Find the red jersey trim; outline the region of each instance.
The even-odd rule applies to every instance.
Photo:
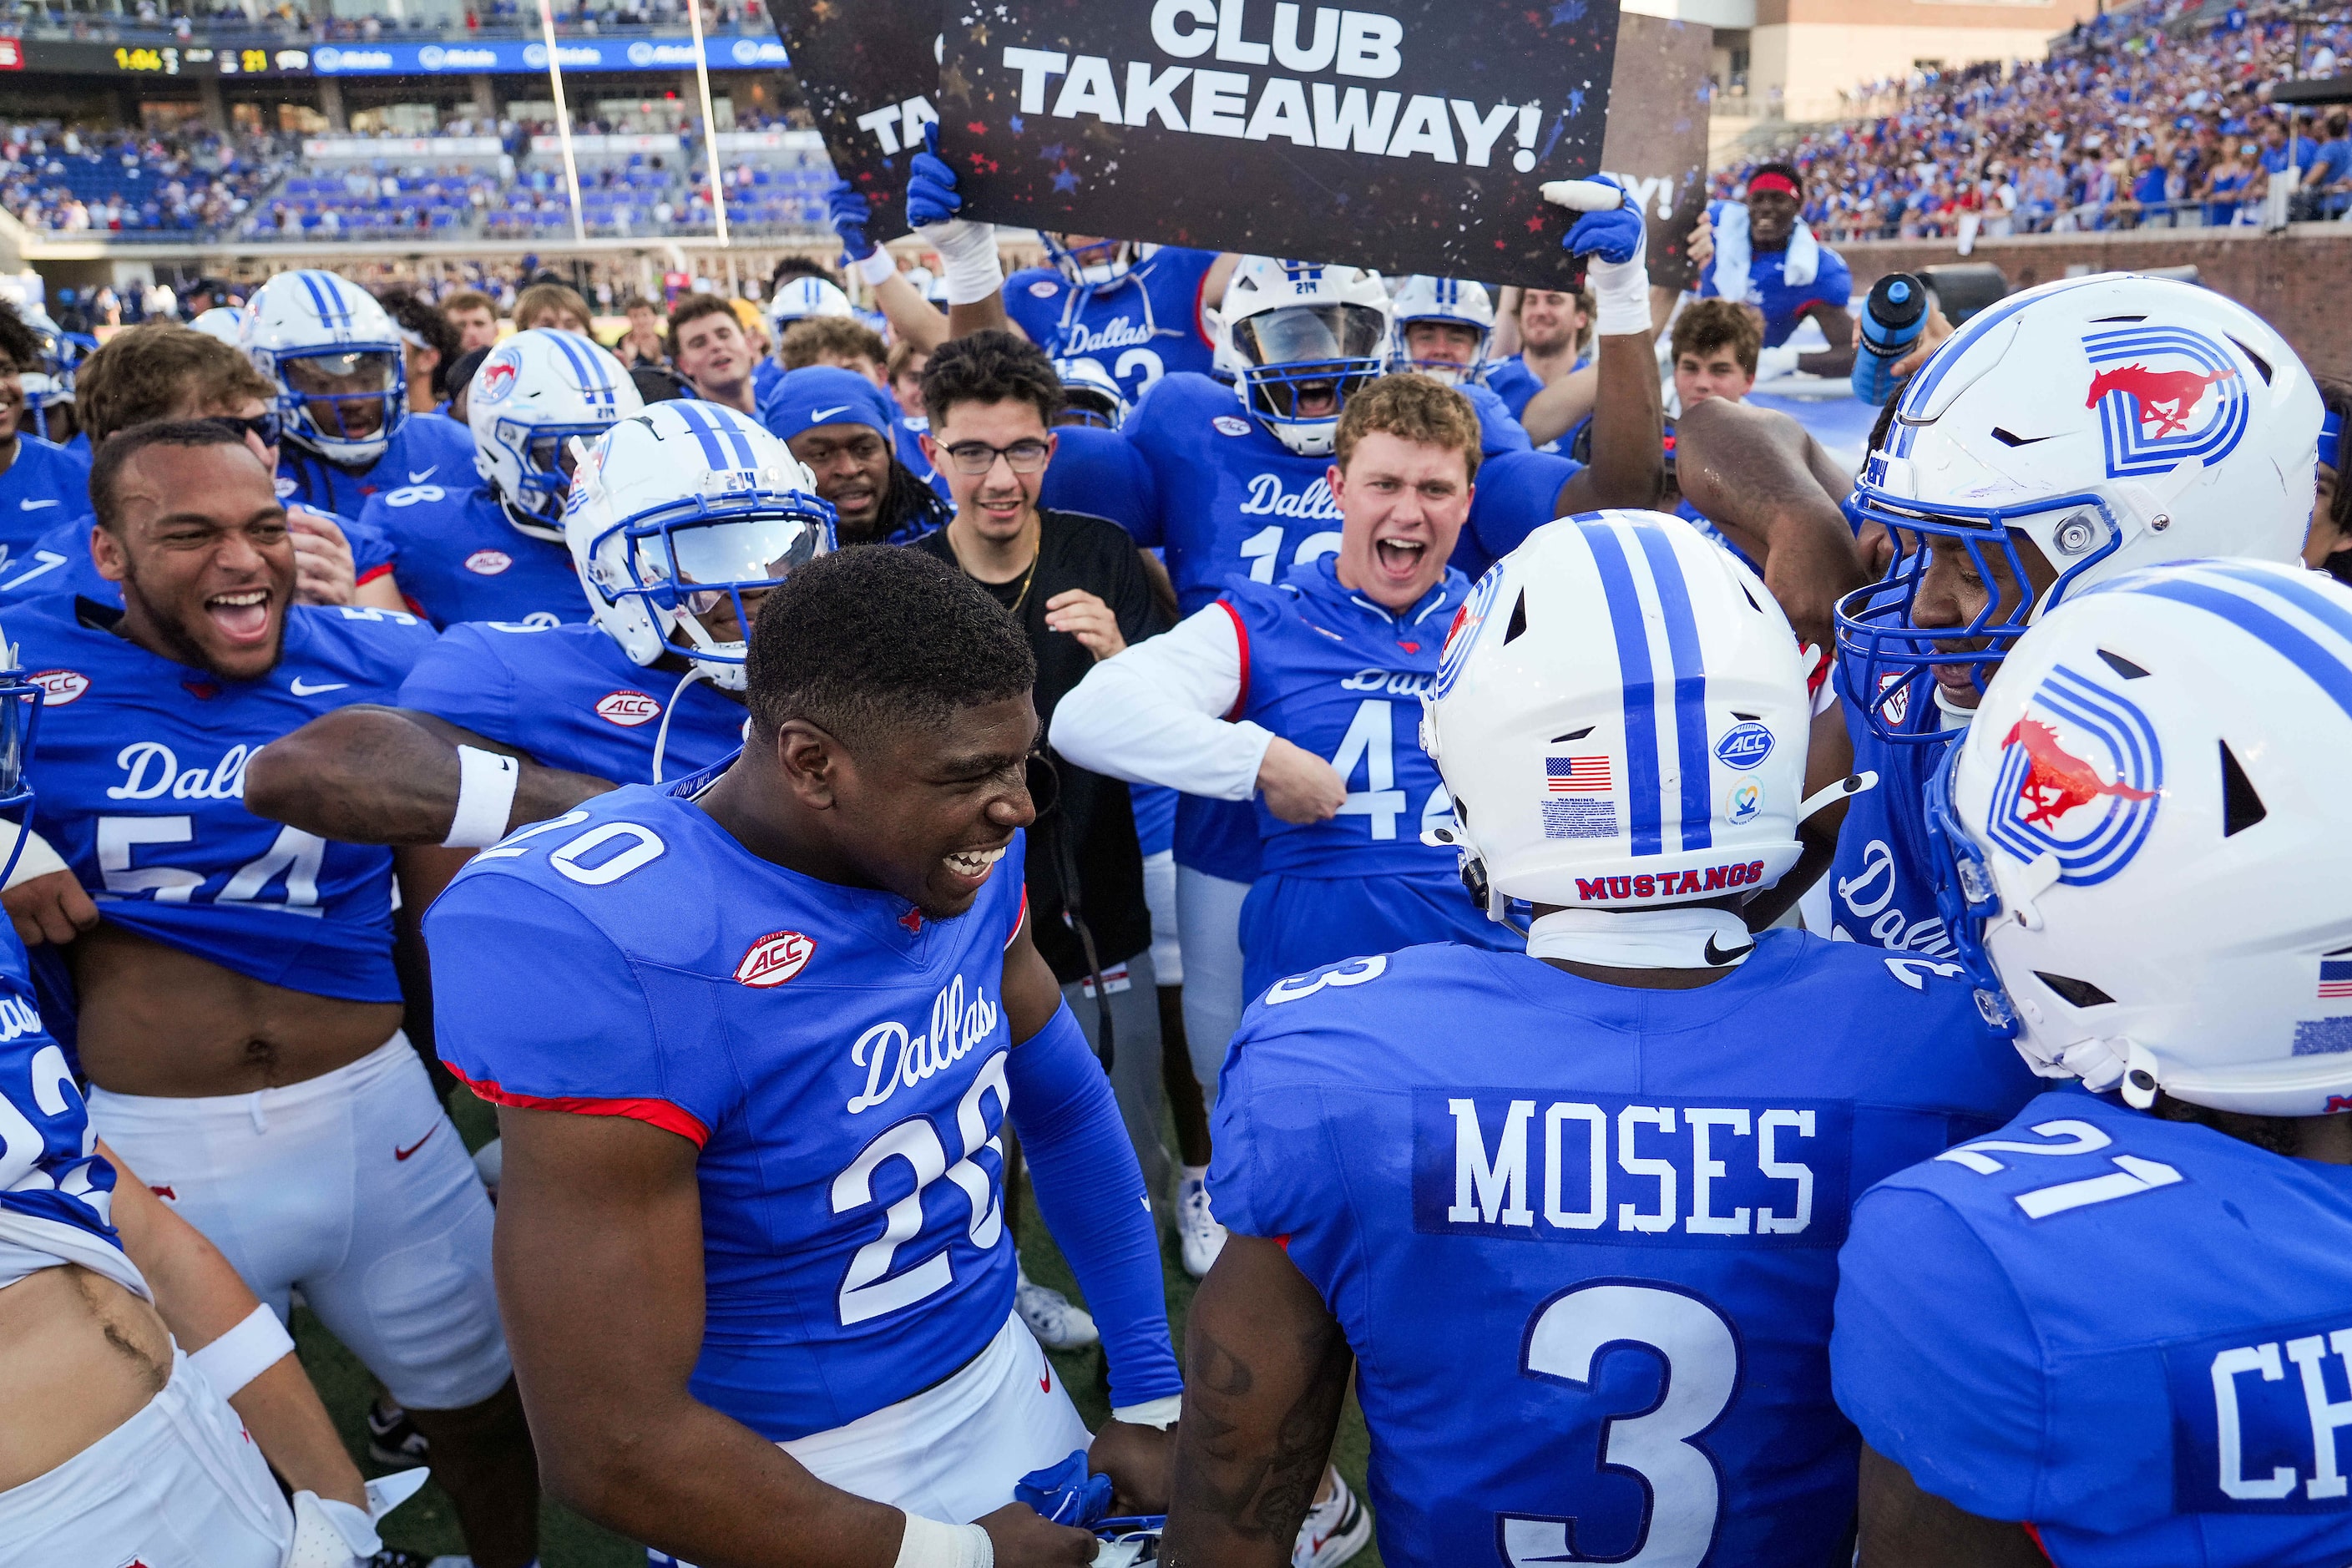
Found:
[[[1215,266],[1213,260],[1211,268],[1204,270],[1196,288],[1192,319],[1194,329],[1203,346],[1213,351],[1217,345],[1206,329],[1205,317],[1205,293],[1207,281]]]
[[[355,577],[355,586],[363,584],[390,574],[394,569],[395,563],[385,562]]]
[[[699,1149],[707,1144],[710,1131],[698,1119],[668,1100],[648,1098],[541,1097],[510,1092],[490,1079],[474,1080],[445,1058],[444,1065],[477,1096],[495,1104],[586,1115],[618,1116],[637,1120],[688,1139]]]
[[[1221,598],[1214,603],[1225,611],[1233,622],[1237,638],[1240,658],[1240,679],[1238,695],[1233,706],[1223,717],[1227,722],[1238,721],[1245,713],[1249,696],[1251,671],[1250,638],[1245,623],[1229,601]]]
[[[1027,918],[1029,903],[1024,882],[1022,891],[1020,904],[1012,931],[1005,942],[1004,946],[1007,951],[1016,939],[1023,923]]]

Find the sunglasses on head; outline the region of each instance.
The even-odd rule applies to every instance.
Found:
[[[249,435],[258,440],[262,446],[274,447],[279,444],[282,424],[280,416],[273,410],[256,416],[216,416],[208,417],[205,422],[236,433],[241,437]]]

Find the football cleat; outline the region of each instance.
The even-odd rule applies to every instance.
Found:
[[[409,1467],[429,1464],[429,1442],[401,1406],[381,1394],[370,1405],[366,1413],[370,1457],[379,1465]]]
[[[1313,1504],[1295,1542],[1291,1561],[1294,1568],[1335,1568],[1357,1556],[1371,1540],[1371,1518],[1337,1471],[1328,1471],[1335,1489],[1330,1498]]]
[[[1204,1278],[1221,1252],[1226,1241],[1227,1230],[1213,1217],[1205,1182],[1186,1178],[1180,1185],[1177,1205],[1177,1224],[1183,1265],[1188,1274],[1195,1279]]]
[[[1089,1313],[1071,1302],[1064,1293],[1032,1282],[1023,1271],[1016,1276],[1015,1310],[1042,1345],[1050,1350],[1073,1351],[1091,1347],[1099,1342],[1099,1333]]]

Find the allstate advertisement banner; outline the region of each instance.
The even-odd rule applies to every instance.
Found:
[[[503,40],[478,42],[319,44],[310,49],[310,70],[320,76],[403,75],[542,72],[549,67],[546,46],[541,41]],[[633,71],[692,69],[696,62],[691,37],[648,39],[559,39],[558,58],[564,70]],[[774,38],[748,36],[705,37],[703,51],[710,69],[782,69],[790,65],[782,44]]]
[[[908,233],[903,212],[909,158],[920,146],[923,124],[939,119],[935,105],[941,52],[940,0],[767,0],[767,11],[795,63],[795,77],[835,170],[866,198],[874,216],[867,234],[879,242]]]
[[[1580,270],[1559,245],[1576,215],[1541,200],[1539,184],[1600,170],[1618,28],[1616,0],[1370,0],[1373,9],[1254,0],[950,0],[939,89],[943,151],[961,174],[967,215],[1020,226],[1550,288],[1571,288]]]

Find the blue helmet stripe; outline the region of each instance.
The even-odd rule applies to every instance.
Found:
[[[680,418],[700,442],[707,463],[713,468],[728,468],[727,458],[717,434],[706,414],[692,402],[680,400],[676,405]]]
[[[1647,562],[1663,614],[1673,664],[1677,757],[1680,775],[1682,848],[1688,850],[1712,847],[1711,779],[1708,751],[1704,658],[1686,582],[1672,543],[1658,528],[1637,525],[1634,531]]]
[[[2231,588],[2184,576],[2170,577],[2135,585],[2138,591],[2203,610],[2229,622],[2266,645],[2317,684],[2348,718],[2352,718],[2352,674],[2340,655],[2323,647],[2299,628]],[[2263,587],[2277,590],[2277,581],[2266,577],[2259,580]]]
[[[1983,311],[1961,327],[1953,338],[1941,344],[1919,373],[1914,374],[1909,388],[1903,394],[1890,438],[1895,456],[1908,456],[1916,427],[1906,420],[1924,410],[1943,377],[1959,362],[1969,345],[1990,333],[1999,323],[2034,301],[2021,295]]]
[[[2289,602],[2352,644],[2352,615],[2301,575],[2279,576],[2252,570],[2230,561],[2210,561],[2200,565],[2200,574],[2217,574],[2268,592]]]
[[[1656,721],[1655,682],[1643,612],[1627,557],[1612,528],[1604,521],[1576,519],[1576,525],[1591,551],[1611,616],[1619,660],[1624,724],[1631,851],[1636,856],[1663,854],[1662,796]]]
[[[600,403],[610,405],[614,400],[611,381],[593,353],[583,353],[580,347],[570,340],[570,334],[561,331],[550,331],[550,337],[572,366],[592,405]]]
[[[335,305],[325,292],[320,284],[320,273],[306,269],[294,274],[300,279],[310,294],[314,307],[323,321],[331,321],[338,312]]]
[[[749,436],[743,426],[740,415],[734,410],[719,407],[707,416],[717,428],[733,456],[734,466],[749,469],[756,466],[756,453]]]

